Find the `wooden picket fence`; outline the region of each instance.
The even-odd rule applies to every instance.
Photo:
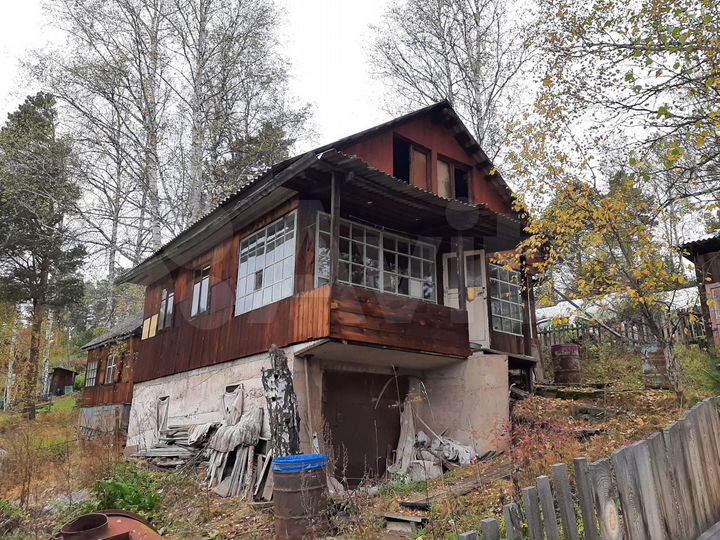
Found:
[[[537,477],[536,485],[522,489],[522,502],[506,504],[502,510],[507,540],[522,540],[524,527],[531,540],[581,540],[681,540],[696,539],[720,520],[720,396],[698,403],[679,420],[646,440],[624,447],[610,456],[590,464],[585,458],[574,459],[574,479],[572,483],[565,463],[552,466],[552,481],[546,476]],[[499,520],[491,518],[481,521],[481,532],[469,531],[460,535],[460,540],[499,540],[501,528]]]
[[[575,343],[586,347],[591,344],[610,343],[627,348],[637,348],[642,345],[657,341],[648,327],[636,322],[623,322],[610,324],[613,332],[597,323],[582,322],[568,325],[557,325],[547,328],[538,329],[537,334],[541,355],[545,360],[550,360],[550,346],[557,344]],[[679,311],[674,314],[673,324],[668,326],[668,333],[672,332],[673,342],[686,345],[706,342],[705,327],[700,312],[684,311]]]

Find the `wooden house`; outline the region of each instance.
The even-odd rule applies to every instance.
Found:
[[[694,264],[695,268],[702,312],[705,325],[705,334],[709,343],[714,343],[716,347],[720,347],[720,236],[715,236],[690,242],[681,246],[684,256]]]
[[[265,406],[260,377],[271,344],[284,348],[290,360],[301,411],[303,448],[310,451],[312,438],[333,443],[324,449],[346,462],[348,478],[382,473],[399,438],[399,404],[409,392],[422,392],[417,411],[432,428],[485,451],[498,447],[498,427],[508,420],[508,370],[529,374],[533,367],[532,296],[523,275],[492,263],[493,253],[512,249],[523,239],[523,223],[512,207],[512,192],[447,102],[441,102],[277,164],[246,185],[120,279],[147,287],[129,430],[128,449],[149,446],[157,436],[158,406],[166,407],[169,427],[219,420],[221,395],[243,384],[246,406]]]
[[[68,387],[72,388],[74,384],[76,373],[74,370],[61,367],[56,367],[51,370],[49,381],[48,394],[54,396],[61,396],[65,394]]]
[[[142,314],[138,313],[122,321],[105,333],[93,339],[81,348],[87,352],[87,360],[85,374],[85,382],[81,402],[81,438],[88,439],[109,437],[124,438],[127,433],[133,390],[133,380],[142,323]]]

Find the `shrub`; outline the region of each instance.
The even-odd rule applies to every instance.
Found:
[[[91,489],[96,499],[98,509],[119,509],[137,513],[151,519],[159,507],[162,497],[161,483],[156,475],[132,463],[123,463],[113,468],[112,473],[109,477],[97,481]]]
[[[79,374],[75,377],[74,384],[74,390],[76,391],[80,391],[84,389],[85,383],[86,377],[85,379],[85,374]]]

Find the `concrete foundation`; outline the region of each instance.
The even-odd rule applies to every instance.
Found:
[[[113,404],[89,407],[82,407],[80,410],[80,434],[81,438],[87,440],[109,436],[119,436],[124,437],[127,432],[131,407],[127,404]]]
[[[492,450],[506,450],[510,442],[506,436],[509,421],[508,358],[504,355],[476,353],[466,361],[459,364],[425,373],[421,384],[413,390],[418,394],[416,414],[436,433],[445,435],[463,444],[472,446],[479,455]],[[420,423],[416,423],[416,428],[426,430]]]
[[[301,420],[301,452],[313,452],[313,437],[317,438],[319,449],[325,450],[323,406],[323,380],[325,371],[339,371],[407,376],[419,379],[423,383],[413,390],[417,393],[416,411],[432,430],[474,447],[478,453],[506,448],[500,435],[508,420],[509,410],[507,356],[475,354],[467,360],[431,370],[423,370],[420,363],[417,369],[394,369],[390,366],[315,358],[312,354],[313,343],[303,343],[285,349],[293,376]],[[197,424],[222,420],[221,397],[228,387],[243,384],[245,392],[245,409],[266,406],[261,380],[261,369],[270,367],[267,353],[135,384],[128,430],[127,452],[151,447],[156,441],[158,399],[169,396],[168,426]],[[269,437],[269,425],[265,417],[262,436]]]

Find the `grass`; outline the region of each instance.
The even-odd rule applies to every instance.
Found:
[[[78,396],[74,394],[71,394],[64,396],[53,399],[51,406],[48,412],[59,413],[72,411],[78,408]]]

